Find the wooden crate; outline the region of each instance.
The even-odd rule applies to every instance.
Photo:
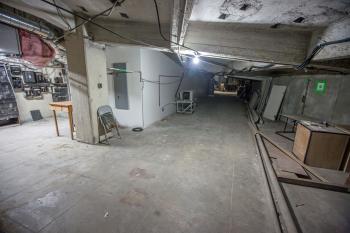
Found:
[[[297,126],[296,134],[294,143],[293,148],[293,153],[302,161],[306,164],[311,166],[332,169],[339,170],[341,166],[343,160],[347,160],[346,156],[349,156],[345,153],[349,141],[350,135],[336,128],[332,127],[327,127],[323,125],[309,122],[300,122]]]

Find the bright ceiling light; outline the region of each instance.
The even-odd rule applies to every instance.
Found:
[[[198,64],[200,61],[199,57],[196,55],[195,56],[192,60],[193,64]]]

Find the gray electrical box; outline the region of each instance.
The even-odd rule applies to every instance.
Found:
[[[128,110],[129,108],[128,94],[127,85],[127,74],[123,72],[117,72],[117,70],[114,74],[114,82],[115,102],[115,107],[118,109]],[[121,69],[122,70],[126,70],[126,63],[113,63],[113,68]]]

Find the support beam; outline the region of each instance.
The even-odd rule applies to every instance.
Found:
[[[121,34],[126,37],[147,43],[155,46],[149,46],[155,48],[159,47],[166,48],[170,48],[170,43],[162,39],[159,33],[158,26],[157,24],[141,22],[134,22],[130,21],[126,22],[119,21],[101,20],[95,20],[95,22]],[[117,36],[92,24],[88,23],[86,27],[89,36],[91,36],[93,40],[98,42],[113,43],[133,45],[148,46],[144,44],[138,43],[133,41],[120,38]],[[162,31],[165,36],[169,36],[169,24],[162,24]]]
[[[85,38],[85,27],[83,26],[65,38],[65,44],[67,55],[67,59],[69,74],[70,89],[73,106],[73,117],[76,130],[76,137],[78,141],[93,144],[98,142],[97,108],[102,105],[108,104],[107,75],[106,68],[106,57],[103,47],[94,44]]]
[[[185,45],[197,50],[206,55],[213,55],[225,57],[246,59],[253,61],[267,62],[285,64],[298,64],[304,60],[311,36],[311,32],[302,30],[275,30],[262,25],[246,25],[229,23],[225,24],[221,23],[191,21],[188,28],[185,40]]]
[[[62,29],[66,30],[67,26],[57,14],[57,12],[55,8],[51,8],[51,7],[44,4],[40,1],[4,1],[6,5],[25,12],[45,20],[55,26]],[[74,17],[66,12],[62,11],[62,13],[72,28],[75,26]],[[60,6],[62,6],[66,8],[69,8],[64,2],[60,1]]]
[[[171,33],[171,41],[175,42],[181,45],[183,45],[183,43],[186,33],[190,17],[192,12],[193,6],[193,0],[174,0],[172,16]],[[179,51],[181,46],[171,43],[172,50],[175,51]]]
[[[184,42],[185,37],[186,35],[189,22],[192,13],[194,2],[193,0],[186,0],[183,9],[183,13],[182,17],[181,28],[179,34],[179,39],[178,43],[182,45]]]
[[[173,2],[172,21],[170,30],[171,32],[170,40],[176,42],[178,42],[179,38],[179,31],[181,23],[182,16],[181,11],[182,10],[181,6],[185,0],[174,0]],[[177,47],[176,45],[175,47]]]

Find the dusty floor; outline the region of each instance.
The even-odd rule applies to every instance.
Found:
[[[302,186],[283,183],[282,187],[285,191],[287,201],[290,204],[292,211],[296,218],[301,231],[306,233],[308,232],[327,233],[331,232],[344,233],[350,232],[350,222],[349,218],[350,214],[350,194]],[[261,125],[261,130],[281,146],[287,150],[292,151],[293,142],[278,135],[275,132],[283,129],[285,123],[279,122],[273,122],[266,120],[264,125]],[[333,170],[328,169],[313,167],[316,171],[330,182],[336,184],[344,185],[349,173]],[[288,137],[294,138],[295,134],[287,134]]]
[[[0,129],[0,230],[7,233],[14,232],[123,232],[127,233],[138,232],[198,232],[202,233],[231,232],[274,232],[273,210],[269,199],[269,195],[262,168],[256,154],[248,124],[244,105],[233,97],[215,97],[200,103],[194,115],[174,115],[163,121],[159,122],[140,133],[136,133],[126,129],[121,130],[122,140],[114,139],[111,145],[89,145],[70,140],[66,120],[59,121],[63,136],[55,137],[54,125],[52,119],[9,128]]]

